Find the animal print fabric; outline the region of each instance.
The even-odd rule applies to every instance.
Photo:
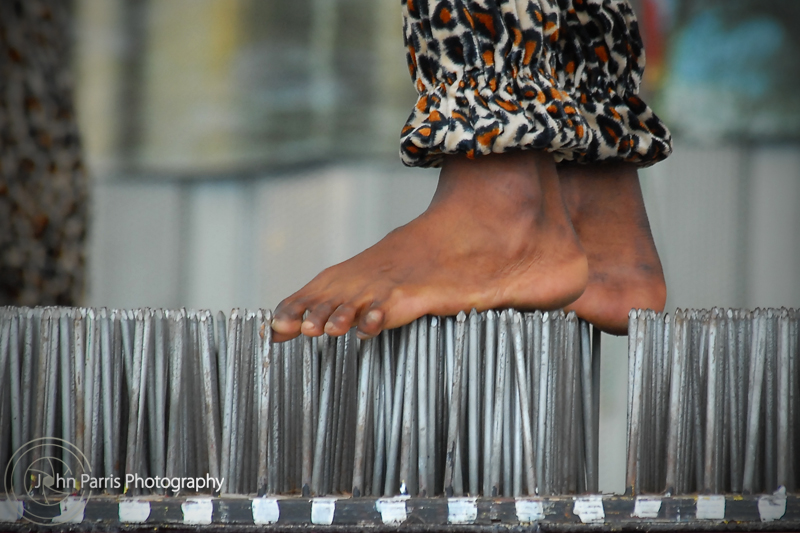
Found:
[[[70,3],[59,0],[0,0],[0,306],[77,305],[82,299],[86,273],[85,258],[88,217],[89,189],[73,102],[73,86],[69,68],[71,15]]]
[[[522,149],[549,150],[557,162],[627,161],[644,167],[666,158],[671,152],[671,135],[663,123],[637,95],[646,59],[635,16],[626,0],[402,0],[404,32],[409,70],[420,97],[401,133],[401,158],[407,166],[439,166],[444,154],[480,155]]]

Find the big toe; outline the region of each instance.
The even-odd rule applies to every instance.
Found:
[[[279,304],[274,313],[271,325],[274,332],[273,338],[275,342],[282,342],[297,337],[301,332],[302,318],[307,306],[302,301],[286,299]]]

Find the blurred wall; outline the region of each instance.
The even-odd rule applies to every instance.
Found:
[[[95,179],[90,304],[123,307],[144,305],[172,307],[185,306],[227,309],[236,306],[273,306],[327,266],[340,262],[375,242],[392,229],[424,211],[435,187],[436,170],[407,169],[396,163],[362,161],[337,163],[243,179],[202,180],[126,179]],[[655,239],[663,261],[669,292],[667,307],[800,307],[800,149],[794,146],[750,148],[735,147],[699,148],[677,143],[674,155],[663,163],[640,172]]]
[[[656,242],[662,258],[668,285],[668,309],[679,307],[800,307],[800,152],[799,145],[743,146],[732,143],[714,147],[692,145],[678,142],[673,156],[662,163],[642,172],[646,200]]]

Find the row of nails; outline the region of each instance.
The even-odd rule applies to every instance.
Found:
[[[629,327],[629,372],[627,490],[637,493],[662,492],[681,494],[696,492],[721,493],[750,493],[771,492],[781,486],[794,491],[800,464],[800,405],[798,399],[800,372],[797,361],[800,339],[798,328],[800,312],[786,309],[758,309],[754,311],[715,308],[711,310],[679,310],[673,315],[642,311],[631,313]]]
[[[33,451],[12,472],[14,487],[23,487],[24,471],[43,457],[61,454],[63,468],[77,474],[89,470],[94,478],[121,478],[134,472],[142,477],[193,477],[207,475],[223,480],[222,493],[391,495],[482,494],[490,495],[557,494],[597,490],[599,335],[570,313],[483,312],[453,317],[427,317],[363,342],[351,332],[341,337],[298,338],[278,345],[270,342],[270,311],[233,310],[229,318],[204,311],[144,309],[120,310],[74,308],[2,308],[0,312],[0,419],[0,456],[3,463],[29,440],[55,436],[77,447],[85,462],[52,443]],[[127,488],[111,485],[102,489],[113,494]]]

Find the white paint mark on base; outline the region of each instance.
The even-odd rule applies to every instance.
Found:
[[[656,497],[638,496],[635,501],[634,510],[632,516],[638,518],[657,518],[661,507],[662,502],[661,498]]]
[[[696,512],[696,519],[719,520],[725,519],[725,498],[721,495],[712,495],[704,496],[702,495],[697,497]]]
[[[786,511],[786,489],[782,486],[770,496],[763,496],[759,498],[758,505],[760,518],[762,522],[768,522],[781,519],[784,515]]]
[[[476,498],[448,498],[448,523],[455,524],[473,524],[477,517],[477,511]]]
[[[383,523],[387,525],[401,525],[407,518],[407,506],[406,501],[410,496],[400,496],[398,497],[378,499],[376,502],[376,509],[381,515]]]
[[[24,509],[23,502],[12,500],[0,500],[0,522],[17,522],[23,515]]]
[[[211,498],[188,498],[181,506],[185,524],[208,524],[212,523],[213,505]]]
[[[311,515],[311,523],[319,525],[330,525],[332,524],[335,512],[335,503],[337,498],[312,498]]]
[[[276,523],[279,519],[280,515],[280,511],[277,499],[263,497],[265,498],[253,498],[251,507],[253,520],[255,524],[259,525]]]
[[[530,523],[540,521],[544,519],[543,501],[520,498],[515,499],[515,505],[517,517],[520,523]]]
[[[605,516],[602,496],[598,495],[576,498],[574,504],[573,513],[579,517],[582,523],[589,524],[600,524],[605,522]]]
[[[151,512],[150,503],[146,501],[126,500],[128,501],[120,501],[118,512],[120,522],[127,523],[144,523],[148,518]]]
[[[84,518],[84,514],[86,503],[85,499],[73,497],[68,497],[59,502],[60,508],[60,515],[53,518],[52,523],[81,523]]]

